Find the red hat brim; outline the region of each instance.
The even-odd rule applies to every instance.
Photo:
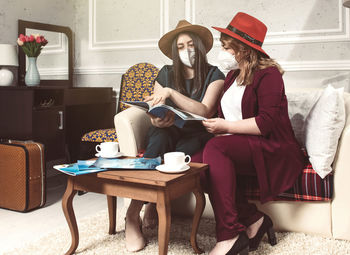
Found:
[[[237,34],[225,28],[213,27],[212,27],[220,32],[232,37],[239,40],[249,46],[263,53],[268,57],[270,58],[268,54],[259,46],[253,43],[248,41]]]

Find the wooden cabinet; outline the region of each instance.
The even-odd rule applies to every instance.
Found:
[[[110,128],[114,126],[113,120],[116,110],[116,105],[113,95],[112,88],[72,88],[50,87],[0,87],[0,139],[34,140],[44,144],[47,161],[64,158],[68,161],[74,162],[78,159],[80,140],[81,136],[86,132],[97,129],[104,128]]]

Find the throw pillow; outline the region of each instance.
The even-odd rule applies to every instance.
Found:
[[[309,157],[309,159],[314,169],[322,179],[332,171],[331,163],[332,165],[336,152],[339,138],[345,125],[345,108],[343,96],[344,88],[336,89],[329,85],[322,93],[320,97],[310,112],[305,122],[305,144]]]
[[[305,123],[306,119],[309,115],[311,110],[316,103],[320,97],[323,91],[324,90],[316,88],[311,89],[303,88],[296,89],[290,89],[286,91],[286,94],[288,102],[288,112],[292,127],[296,138],[299,143],[302,147],[305,147]]]

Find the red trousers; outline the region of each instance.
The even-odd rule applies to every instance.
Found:
[[[256,175],[256,171],[253,162],[252,156],[246,135],[226,135],[215,137],[208,141],[203,150],[192,156],[192,162],[202,162],[209,165],[209,170],[201,175],[201,183],[204,190],[208,194],[214,212],[216,223],[216,232],[217,242],[232,239],[264,215],[258,210],[255,204],[249,203],[244,194],[242,185],[239,181],[239,175]]]

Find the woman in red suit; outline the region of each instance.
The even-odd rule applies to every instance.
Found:
[[[191,158],[209,164],[209,171],[204,174],[201,179],[204,190],[208,192],[215,216],[216,226],[217,243],[209,255],[226,254],[247,254],[249,250],[256,250],[264,234],[267,233],[271,245],[276,244],[272,220],[266,215],[258,211],[255,205],[248,203],[237,180],[238,175],[256,175],[259,183],[262,203],[272,200],[275,196],[291,187],[302,170],[304,162],[303,154],[293,132],[288,114],[287,101],[282,77],[283,71],[278,63],[269,57],[267,53],[261,48],[266,34],[267,28],[261,21],[245,13],[238,13],[226,28],[213,28],[221,32],[222,49],[218,56],[221,65],[225,68],[231,70],[227,75],[224,85],[224,91],[219,104],[219,117],[206,120],[202,122],[208,131],[217,135],[208,142],[203,150]]]

